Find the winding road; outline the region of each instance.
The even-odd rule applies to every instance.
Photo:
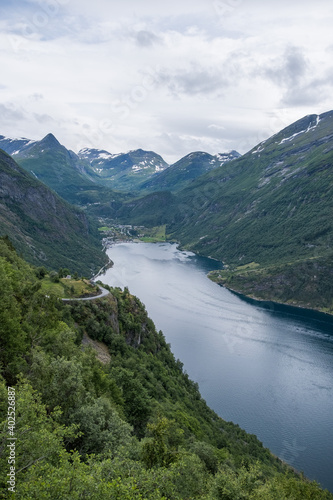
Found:
[[[89,297],[75,298],[63,298],[62,300],[63,302],[78,301],[87,301],[92,300],[99,299],[106,296],[110,294],[110,292],[106,289],[99,285],[98,286],[101,291],[102,292],[98,295]]]

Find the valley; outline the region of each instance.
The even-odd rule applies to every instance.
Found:
[[[217,278],[224,285],[254,297],[314,308],[330,314],[333,310],[332,278],[333,198],[333,111],[319,115],[309,115],[288,126],[272,137],[264,141],[242,156],[234,151],[213,156],[202,152],[191,153],[171,166],[166,163],[160,155],[140,149],[124,154],[112,154],[104,150],[84,148],[77,155],[62,146],[51,133],[41,141],[0,137],[0,145],[13,154],[21,166],[69,201],[79,206],[95,220],[95,227],[107,227],[102,220],[107,220],[110,227],[131,226],[147,228],[143,238],[155,238],[153,227],[165,226],[165,235],[158,236],[156,240],[178,241],[183,248],[224,261],[226,271]],[[129,239],[141,232],[134,230],[133,234],[126,234]],[[254,269],[247,268],[252,261],[258,264]]]
[[[197,498],[210,500],[233,490],[232,498],[276,500],[282,498],[328,500],[333,496],[297,471],[298,466],[330,488],[326,430],[330,425],[328,397],[331,344],[331,322],[315,316],[304,319],[280,309],[280,303],[333,314],[333,223],[333,112],[304,117],[241,156],[235,151],[213,155],[195,151],[170,166],[158,154],[140,149],[122,154],[85,148],[77,154],[61,145],[51,133],[38,141],[0,136],[0,140],[0,178],[0,280],[2,284],[0,355],[1,364],[0,389],[5,394],[7,385],[16,386],[20,411],[19,429],[29,428],[32,437],[42,429],[39,439],[20,434],[18,498],[38,497],[57,488],[61,497],[67,497],[66,471],[72,470],[77,494],[97,494],[99,498],[135,498]],[[286,408],[295,403],[294,387],[300,397],[292,425]],[[187,367],[217,413],[210,409],[186,371]],[[150,318],[140,298],[146,301],[155,321],[167,334],[166,340]],[[265,448],[253,433],[258,434],[280,459]],[[172,355],[169,340],[186,365]],[[263,301],[248,305],[245,296]],[[244,294],[241,299],[224,288]],[[128,286],[138,291],[139,299],[129,291]],[[37,460],[32,467],[27,461],[27,456]],[[95,274],[97,285],[88,281]],[[0,450],[0,462],[7,460]],[[205,265],[193,268],[194,261]],[[309,376],[299,376],[309,369]]]
[[[213,1],[127,2],[48,0],[1,1],[0,156],[0,500],[333,500],[333,70],[333,11],[327,0],[312,2]]]

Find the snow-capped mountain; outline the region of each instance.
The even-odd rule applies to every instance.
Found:
[[[49,133],[41,141],[36,141],[23,138],[17,139],[11,139],[0,135],[0,148],[10,155],[26,170],[36,178],[43,182],[66,200],[73,203],[81,203],[82,193],[86,193],[90,190],[96,190],[96,183],[90,173],[90,164],[82,160],[72,151],[62,146],[53,134]]]
[[[105,150],[85,148],[78,152],[79,158],[88,161],[96,177],[96,181],[101,183],[114,189],[127,190],[136,190],[141,184],[152,176],[167,169],[170,166],[165,162],[161,156],[151,151],[145,151],[141,149],[130,151],[126,153],[112,154]]]
[[[143,190],[168,190],[175,191],[180,190],[195,178],[240,156],[236,151],[213,155],[203,152],[194,152],[189,154],[170,167],[161,156],[154,152],[140,149],[130,151],[126,153],[113,154],[104,149],[84,148],[77,154],[61,145],[54,135],[49,133],[42,140],[38,141],[22,138],[11,138],[0,135],[0,148],[15,158],[21,166],[55,190],[67,200],[72,201],[72,193],[76,189],[82,193],[93,188],[92,183],[99,187],[110,188],[117,191],[127,192]]]
[[[11,138],[1,135],[0,136],[0,149],[2,149],[6,152],[12,156],[14,156],[27,149],[34,144],[35,144],[36,141],[24,138]]]
[[[241,156],[238,152],[234,151],[224,153],[213,155],[203,152],[194,152],[187,155],[172,165],[165,171],[155,176],[143,184],[142,189],[150,191],[163,190],[178,191],[182,189],[195,179],[200,176],[209,171],[222,166],[223,164]]]

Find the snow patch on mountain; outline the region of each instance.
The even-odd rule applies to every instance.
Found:
[[[222,153],[219,153],[213,156],[218,159],[221,164],[223,164],[232,160],[240,157],[241,155],[241,154],[234,150],[233,150]]]
[[[316,118],[316,122],[315,124],[311,126],[311,122],[308,126],[307,129],[305,129],[292,135],[292,136],[282,139],[279,145],[283,144],[292,140],[296,137],[302,134],[307,133],[310,131],[315,129],[318,125],[321,120],[319,115],[317,115]]]
[[[264,147],[263,147],[259,145],[259,146],[256,150],[251,153],[251,154],[255,154],[259,153],[263,151]]]
[[[163,172],[161,171],[165,170],[165,165],[164,167],[161,163],[160,165],[156,165],[155,167],[155,171],[158,172]]]
[[[104,160],[111,159],[115,157],[116,156],[109,153],[103,152],[99,154],[98,158]]]

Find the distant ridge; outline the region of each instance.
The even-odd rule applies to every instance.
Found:
[[[79,158],[88,161],[93,172],[94,180],[99,183],[114,189],[124,191],[137,191],[142,183],[156,174],[163,171],[170,166],[165,162],[161,156],[152,151],[145,151],[141,149],[131,151],[124,153],[112,154],[104,150],[85,148],[78,152]]]
[[[105,200],[109,202],[118,200],[119,196],[96,182],[94,175],[88,162],[80,159],[74,152],[65,148],[56,138],[52,133],[48,133],[41,141],[31,141],[28,139],[10,139],[0,135],[0,148],[3,148],[7,153],[12,155],[21,167],[55,191],[68,202],[79,205],[86,205],[90,203],[99,203]]]
[[[143,190],[153,191],[162,190],[169,190],[174,192],[179,191],[187,186],[195,179],[203,174],[221,166],[230,161],[240,157],[241,156],[237,151],[232,151],[228,153],[220,153],[214,156],[204,152],[194,152],[187,155],[169,167],[169,168],[153,177],[141,186]]]
[[[194,179],[207,172],[241,156],[237,151],[232,151],[213,155],[203,152],[192,152],[172,165],[168,165],[160,155],[152,151],[146,151],[142,149],[132,150],[126,153],[113,154],[103,149],[83,147],[77,154],[63,146],[51,132],[40,141],[36,141],[23,138],[16,139],[0,136],[0,148],[4,149],[8,154],[13,155],[20,165],[45,183],[68,201],[76,203],[94,202],[96,197],[91,198],[89,191],[100,191],[101,187],[123,192],[152,192],[158,190],[165,190],[178,191],[184,188]]]

